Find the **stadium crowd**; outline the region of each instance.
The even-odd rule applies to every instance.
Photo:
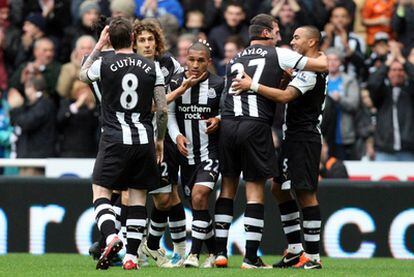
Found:
[[[160,21],[166,38],[168,51],[184,66],[189,45],[200,39],[207,40],[211,46],[213,63],[209,69],[222,77],[225,73],[226,64],[240,51],[248,45],[248,22],[255,15],[262,12],[270,14],[278,19],[281,33],[280,47],[288,47],[295,29],[302,25],[315,25],[322,33],[324,38],[322,47],[329,59],[329,80],[322,132],[330,156],[344,160],[414,161],[414,0],[249,0],[236,2],[223,0],[97,0],[12,0],[0,0],[0,86],[2,98],[0,112],[0,157],[35,158],[60,157],[83,158],[96,158],[99,134],[99,111],[89,87],[78,79],[82,58],[91,52],[98,38],[93,26],[101,15],[134,19],[155,17]],[[282,131],[283,107],[281,103],[274,121],[275,144],[278,145]]]

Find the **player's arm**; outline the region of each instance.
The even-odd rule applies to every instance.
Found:
[[[245,72],[243,78],[236,78],[233,83],[233,87],[236,91],[240,92],[250,90],[252,90],[272,101],[282,103],[287,103],[292,101],[301,95],[314,88],[316,81],[316,77],[314,73],[310,72],[300,72],[288,85],[286,89],[283,90],[262,85],[258,83],[253,82],[250,76],[248,76]]]
[[[102,49],[107,43],[109,39],[109,34],[108,32],[109,26],[106,26],[103,30],[100,36],[99,40],[95,46],[92,52],[83,64],[80,70],[79,77],[80,80],[86,83],[91,83],[95,81],[100,80],[100,60],[98,60]]]
[[[157,129],[158,133],[157,134],[157,140],[163,140],[165,136],[167,127],[168,117],[168,109],[166,96],[164,82],[164,78],[158,63],[155,63],[156,79],[154,90],[154,100],[156,117]]]
[[[191,76],[188,78],[183,80],[180,86],[175,89],[169,93],[167,95],[167,103],[169,104],[174,101],[179,97],[184,94],[186,90],[192,87],[206,77],[208,73],[206,72],[205,72],[202,74],[197,78],[193,77],[195,76]]]
[[[294,69],[310,71],[319,72],[324,72],[328,70],[328,64],[326,55],[321,52],[318,58],[314,58],[306,57],[296,52],[289,49],[283,48],[277,48],[276,49],[278,56],[279,65],[283,70]]]
[[[180,132],[178,124],[176,118],[175,112],[176,104],[174,100],[168,107],[168,128],[169,134],[171,138],[176,144],[179,151],[183,156],[188,156],[188,151],[186,146],[189,142],[181,132]]]

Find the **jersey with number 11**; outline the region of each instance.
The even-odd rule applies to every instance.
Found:
[[[136,54],[115,54],[101,59],[95,62],[88,72],[88,77],[93,81],[100,80],[102,84],[102,127],[103,131],[102,138],[112,142],[130,145],[135,144],[146,144],[153,139],[152,115],[151,112],[155,86],[164,86],[164,78],[158,64]]]

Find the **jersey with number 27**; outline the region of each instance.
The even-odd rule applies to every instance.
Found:
[[[243,118],[262,121],[267,123],[272,124],[276,107],[276,103],[251,90],[236,96],[231,87],[234,78],[239,75],[240,77],[244,71],[251,77],[253,81],[269,87],[278,88],[282,77],[283,71],[287,69],[303,69],[307,62],[307,58],[289,49],[261,45],[257,44],[248,47],[236,55],[227,66],[226,75],[226,85],[224,105],[222,113],[222,118]]]
[[[100,80],[102,85],[102,127],[103,131],[102,138],[114,143],[122,143],[127,145],[138,144],[146,144],[153,139],[153,128],[151,123],[152,117],[151,109],[155,86],[164,86],[164,78],[158,65],[155,63],[137,54],[117,54],[108,56],[94,62],[94,63],[88,71],[88,78],[92,81]]]

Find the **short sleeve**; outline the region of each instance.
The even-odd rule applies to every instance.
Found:
[[[156,79],[155,86],[159,86],[160,85],[164,86],[165,82],[164,83],[164,78],[163,74],[161,70],[158,62],[154,62],[155,66],[156,75]]]
[[[175,58],[171,57],[171,59],[173,63],[174,67],[174,71],[173,75],[179,74],[185,71],[184,70],[184,69],[180,64]]]
[[[311,90],[315,87],[316,83],[316,73],[308,71],[299,71],[295,78],[290,82],[288,86],[290,86],[294,87],[299,90],[301,94],[305,94],[307,91]]]
[[[290,69],[294,69],[303,70],[308,60],[308,58],[296,52],[286,48],[282,48],[276,47],[276,50],[280,67],[284,70]]]
[[[93,63],[87,72],[87,76],[91,82],[97,81],[101,79],[101,69],[102,59],[98,59]]]

